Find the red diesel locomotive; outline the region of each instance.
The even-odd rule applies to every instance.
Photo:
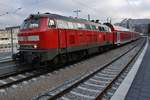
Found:
[[[20,32],[18,35],[18,41],[20,46],[19,49],[19,53],[13,57],[16,59],[18,58],[19,60],[30,63],[37,62],[51,62],[55,63],[64,62],[74,59],[78,59],[78,58],[92,53],[97,52],[103,48],[110,46],[113,46],[123,44],[137,39],[140,37],[138,33],[132,32],[129,31],[129,30],[118,27],[116,27],[108,23],[105,23],[105,25],[100,25],[102,24],[92,22],[82,19],[77,19],[54,14],[46,13],[45,14],[41,14],[31,15],[26,19],[24,21],[21,27]]]

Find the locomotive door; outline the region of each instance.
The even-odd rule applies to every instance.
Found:
[[[58,32],[58,39],[59,45],[58,43],[59,47],[58,45],[59,49],[59,53],[62,54],[66,54],[67,52],[67,41],[66,30],[64,29],[59,29]]]
[[[117,32],[117,43],[119,46],[120,42],[120,32]]]

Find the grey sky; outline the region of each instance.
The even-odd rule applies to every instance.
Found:
[[[100,19],[100,21],[106,21],[107,16],[108,17],[111,17],[113,22],[119,21],[124,18],[150,18],[150,0],[0,0],[0,15],[2,15],[4,16],[0,16],[0,28],[7,26],[9,26],[20,25],[22,22],[29,14],[34,13],[41,12],[39,13],[49,12],[63,15],[68,16],[75,16],[74,10],[79,9],[82,11],[79,15],[79,16],[83,18],[87,18],[87,14],[90,14],[92,19]],[[19,8],[21,7],[22,9],[15,12],[17,8]],[[4,14],[8,12],[10,14],[3,15]]]

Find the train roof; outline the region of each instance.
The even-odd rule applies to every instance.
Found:
[[[110,23],[104,23],[104,25],[106,25],[110,27],[112,31],[123,31],[130,32],[132,31],[124,27],[113,25]]]
[[[113,25],[115,31],[132,31],[128,29],[120,26],[117,26]]]
[[[46,13],[42,14],[32,14],[28,17],[32,16],[37,17],[47,17],[51,18],[64,20],[67,21],[78,22],[87,23],[91,23],[96,24],[96,23],[88,21],[89,20],[78,18],[68,17],[56,14],[49,13]]]
[[[94,25],[104,27],[109,27],[107,25],[94,22],[89,21],[85,19],[78,18],[68,17],[56,14],[49,13],[46,13],[42,14],[32,14],[28,17],[30,18],[31,17],[39,18],[40,17],[46,17],[50,18],[63,20],[66,21],[77,22],[81,23]],[[28,18],[27,17],[27,19],[28,19]]]

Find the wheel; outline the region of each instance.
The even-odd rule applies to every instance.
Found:
[[[64,54],[59,56],[60,59],[60,63],[64,64],[67,63],[68,59],[67,54]]]
[[[53,65],[57,65],[59,62],[59,57],[58,56],[56,57],[52,60]]]

